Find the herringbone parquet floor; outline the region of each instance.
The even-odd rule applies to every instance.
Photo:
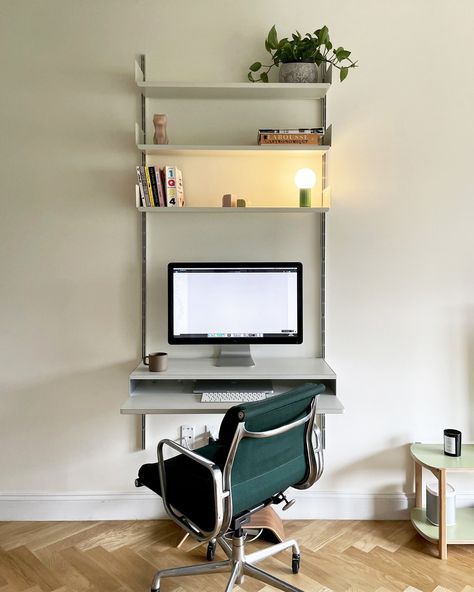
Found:
[[[131,592],[147,592],[154,573],[157,569],[205,561],[205,547],[188,539],[179,550],[175,546],[180,536],[177,527],[169,521],[109,521],[101,522],[0,522],[0,592]],[[300,544],[302,556],[301,572],[295,576],[290,573],[291,552],[287,551],[262,563],[263,568],[309,592],[474,592],[474,546],[449,546],[447,562],[437,559],[435,547],[417,536],[408,521],[285,521],[286,536],[296,538]],[[227,579],[222,575],[167,579],[162,582],[161,592],[223,592]],[[238,590],[248,592],[270,592],[274,589],[248,577]],[[266,543],[258,541],[252,544],[253,549]]]

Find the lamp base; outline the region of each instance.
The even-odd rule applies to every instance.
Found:
[[[300,207],[311,207],[311,189],[307,188],[301,188],[299,191],[299,202]]]

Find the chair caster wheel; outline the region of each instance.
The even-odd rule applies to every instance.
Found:
[[[207,548],[207,552],[206,556],[208,561],[213,561],[215,557],[216,546],[216,542],[209,541]]]
[[[292,572],[293,574],[297,574],[299,572],[300,566],[300,555],[298,554],[293,554],[292,557]]]

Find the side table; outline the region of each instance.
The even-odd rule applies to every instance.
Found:
[[[445,455],[442,444],[431,444],[415,443],[411,445],[410,452],[415,464],[415,506],[411,511],[411,522],[419,534],[431,542],[438,545],[439,559],[447,559],[447,544],[474,544],[474,508],[456,508],[456,524],[452,526],[446,526],[446,472],[474,472],[474,444],[463,444],[461,457],[452,457]],[[438,480],[439,527],[432,524],[426,519],[426,510],[422,508],[422,494],[423,490],[422,467],[429,469]]]

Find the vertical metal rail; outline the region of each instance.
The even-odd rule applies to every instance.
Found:
[[[325,316],[326,306],[326,214],[321,212],[320,221],[320,297],[320,328],[321,350],[321,357],[325,359],[326,347],[325,339],[326,333],[326,320]]]
[[[320,337],[321,349],[320,353],[322,358],[325,359],[326,347],[325,339],[326,335],[326,320],[325,316],[326,308],[326,213],[320,213]],[[327,186],[327,154],[322,154],[322,196]],[[326,96],[320,100],[321,118],[321,125],[326,132],[327,118],[327,113]],[[321,445],[324,450],[326,446],[325,414],[319,414],[319,424],[321,435]]]
[[[325,328],[326,280],[326,215],[323,211],[320,216],[320,328],[321,358],[325,358]],[[322,177],[321,181],[323,195],[327,185],[327,154],[322,154]],[[320,109],[321,125],[326,130],[327,117],[326,110],[326,97],[322,97],[320,104]]]
[[[142,211],[141,216],[141,341],[142,363],[146,355],[147,309],[147,213]],[[143,143],[146,144],[146,103],[144,94],[141,94],[140,104],[141,112],[141,128],[143,132]],[[143,451],[146,447],[146,415],[141,414],[141,448]],[[145,55],[140,55],[140,66],[142,70],[144,79],[146,79],[145,64]],[[141,164],[146,166],[146,155],[143,151],[141,154]]]

